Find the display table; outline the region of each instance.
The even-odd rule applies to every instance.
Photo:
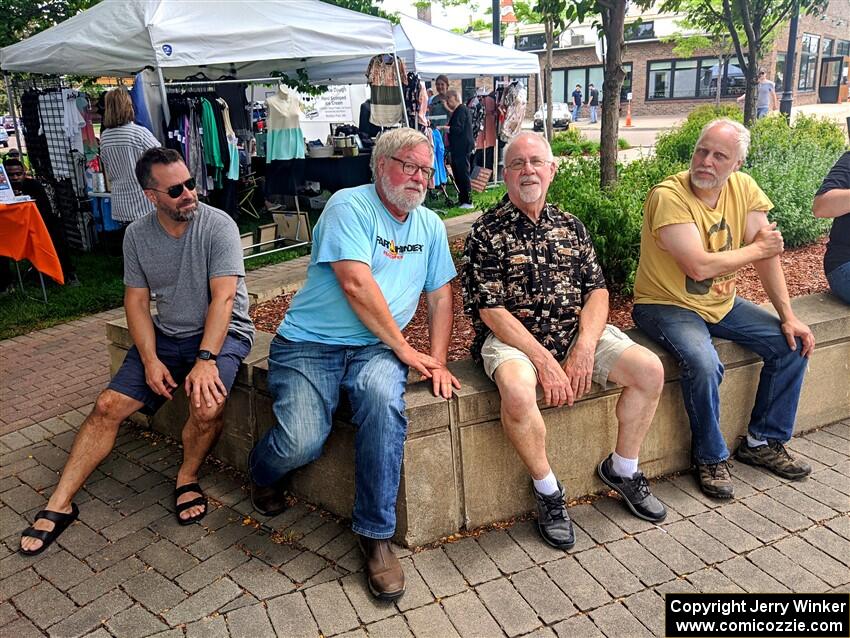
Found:
[[[371,155],[367,153],[351,157],[336,155],[325,158],[306,158],[306,163],[304,179],[308,181],[319,181],[321,189],[333,192],[342,189],[371,183],[372,177],[370,165]]]
[[[50,277],[60,284],[64,284],[64,277],[56,251],[45,224],[34,202],[24,202],[12,204],[0,204],[0,255],[9,257],[16,261],[27,259],[41,273]]]

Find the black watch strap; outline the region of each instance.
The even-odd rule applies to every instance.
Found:
[[[216,361],[218,356],[214,354],[207,350],[200,350],[197,358],[201,360],[210,361]]]

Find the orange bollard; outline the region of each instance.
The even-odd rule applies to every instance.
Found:
[[[631,102],[630,100],[627,104],[627,113],[625,123],[625,127],[632,127],[631,106]]]

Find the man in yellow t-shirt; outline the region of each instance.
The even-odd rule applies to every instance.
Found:
[[[808,464],[791,456],[783,445],[792,435],[801,386],[815,339],[809,327],[796,318],[792,310],[779,257],[783,249],[782,235],[766,217],[773,205],[751,177],[739,172],[747,153],[751,135],[740,123],[721,118],[707,124],[696,144],[689,170],[669,177],[651,190],[645,203],[640,260],[636,278],[633,317],[637,326],[671,353],[680,365],[680,381],[692,432],[693,457],[703,492],[717,498],[730,498],[734,493],[727,462],[729,451],[720,429],[719,386],[725,372],[710,338],[717,337],[733,340],[763,357],[764,363],[747,433],[736,450],[737,460],[766,468],[787,479],[802,479],[812,471]],[[735,295],[735,280],[737,269],[752,263],[779,317]]]

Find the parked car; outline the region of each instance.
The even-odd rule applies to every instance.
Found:
[[[571,112],[568,104],[561,102],[553,103],[553,129],[568,129],[571,122]],[[533,129],[536,131],[544,131],[544,123],[546,116],[546,105],[544,104],[542,108],[535,112],[534,116]]]
[[[0,146],[7,148],[9,144],[9,136],[5,128],[0,127]]]
[[[2,127],[9,133],[13,132],[16,128],[16,123],[15,119],[11,115],[7,115],[3,117]]]

